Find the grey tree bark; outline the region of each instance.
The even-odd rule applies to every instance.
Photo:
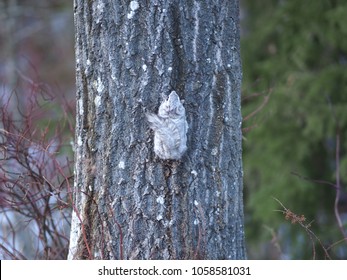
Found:
[[[69,259],[246,259],[243,218],[240,87],[242,78],[239,40],[239,0],[198,1],[163,0],[143,1],[97,0],[93,1],[75,0],[74,7],[76,38],[77,114],[76,134],[74,197]],[[153,153],[153,134],[146,120],[146,113],[156,113],[164,95],[168,95],[174,89],[184,102],[189,127],[187,137],[187,150],[180,160],[162,160]]]

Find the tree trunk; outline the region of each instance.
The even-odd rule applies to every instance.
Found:
[[[191,1],[168,0],[140,1],[75,0],[77,103],[75,178],[72,224],[69,259],[246,259],[244,237],[242,183],[241,117],[240,102],[241,69],[239,39],[239,5],[237,0]],[[161,159],[155,154],[153,148],[153,133],[146,118],[147,113],[156,113],[164,95],[168,96],[171,91],[176,91],[184,105],[188,124],[187,150],[179,160]]]

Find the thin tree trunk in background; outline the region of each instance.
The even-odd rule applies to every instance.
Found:
[[[240,103],[241,69],[239,39],[239,5],[237,0],[193,1],[160,0],[154,1],[110,1],[102,0],[90,1],[76,0],[74,5],[76,36],[77,115],[76,131],[74,204],[69,259],[246,259],[244,238],[242,184],[241,113]],[[184,102],[189,127],[187,137],[187,151],[180,160],[161,160],[153,152],[153,134],[146,120],[146,113],[156,113],[164,95],[168,95],[174,89]]]

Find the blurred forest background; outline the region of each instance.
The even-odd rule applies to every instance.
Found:
[[[250,259],[347,259],[347,155],[347,93],[343,93],[347,86],[347,1],[329,0],[310,1],[309,6],[305,1],[293,0],[241,0],[241,48],[243,67],[243,127],[245,220],[248,255]],[[0,259],[66,259],[71,209],[69,203],[71,187],[73,183],[73,152],[75,99],[73,5],[71,0],[0,0]]]

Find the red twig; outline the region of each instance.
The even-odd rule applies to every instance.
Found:
[[[120,256],[120,260],[123,260],[123,236],[122,229],[120,225],[115,216],[110,204],[111,202],[110,198],[108,199],[110,200],[107,204],[110,214],[113,218],[115,223],[116,224],[119,231],[119,236],[120,240],[119,245]]]
[[[304,215],[298,215],[293,212],[289,209],[284,206],[281,201],[280,201],[276,198],[272,198],[277,201],[281,206],[284,210],[275,210],[284,214],[286,220],[290,220],[292,224],[299,224],[306,232],[311,241],[313,257],[314,260],[316,257],[316,249],[314,240],[316,240],[324,251],[326,258],[331,259],[331,258],[328,252],[328,249],[326,248],[318,237],[310,228],[312,222],[308,223],[305,223],[306,219]]]

